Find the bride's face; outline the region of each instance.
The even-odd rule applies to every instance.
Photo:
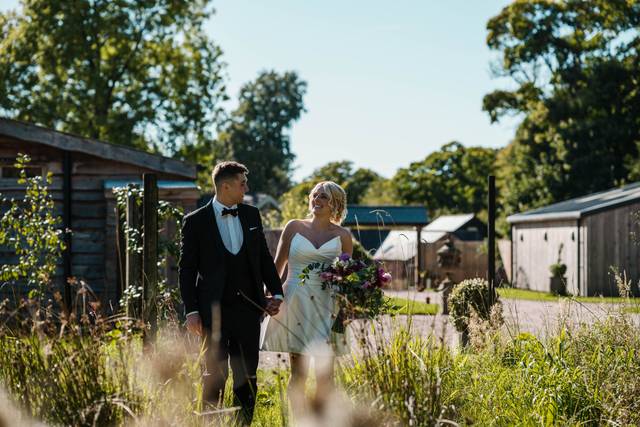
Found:
[[[317,187],[311,194],[310,201],[310,209],[311,213],[315,216],[330,216],[331,214],[330,197],[321,187]]]

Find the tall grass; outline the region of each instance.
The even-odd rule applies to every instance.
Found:
[[[321,396],[325,405],[310,405],[309,416],[293,418],[289,412],[286,388],[288,373],[284,365],[260,371],[254,426],[313,425],[401,425],[426,426],[453,423],[464,425],[640,425],[640,332],[636,316],[613,311],[590,325],[560,324],[556,332],[543,339],[525,333],[514,337],[482,327],[470,328],[483,334],[468,349],[450,348],[434,335],[422,336],[409,318],[364,325],[357,331],[353,354],[342,361],[336,375],[343,394]],[[118,318],[104,326],[101,320],[66,326],[62,334],[35,324],[30,330],[3,327],[0,342],[0,382],[12,399],[34,417],[54,425],[182,425],[186,426],[227,425],[232,421],[234,411],[218,412],[201,407],[202,350],[197,340],[186,337],[177,324],[164,324],[155,347],[144,349],[139,331]],[[228,387],[225,408],[232,408],[231,391]]]

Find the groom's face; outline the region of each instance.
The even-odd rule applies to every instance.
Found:
[[[225,190],[227,196],[233,204],[242,203],[245,193],[249,191],[248,180],[246,174],[241,173],[236,175],[234,179],[231,179],[225,182]]]

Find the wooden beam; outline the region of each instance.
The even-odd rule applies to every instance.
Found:
[[[143,202],[143,227],[144,231],[143,238],[143,262],[144,320],[150,324],[149,334],[145,334],[146,342],[154,342],[157,331],[157,305],[156,303],[158,291],[158,211],[158,198],[157,175],[150,173],[145,173],[143,176],[144,187]]]
[[[136,253],[132,245],[132,240],[129,234],[126,244],[126,288],[130,296],[133,292],[137,294],[140,288],[142,276],[141,257],[139,253]],[[140,230],[140,210],[133,195],[129,195],[127,199],[126,216],[127,228],[130,230]],[[142,314],[141,298],[130,298],[127,305],[127,313],[129,317],[135,318],[139,318]]]
[[[177,175],[191,179],[196,179],[196,165],[162,156],[152,154],[132,148],[64,133],[31,124],[8,119],[0,118],[0,134],[25,141],[42,144],[63,150],[83,153],[106,159],[114,160],[164,173]]]
[[[495,207],[495,176],[489,174],[488,179],[488,272],[487,276],[489,285],[490,303],[491,305],[495,299]]]
[[[126,287],[126,270],[125,266],[126,256],[126,243],[123,214],[126,214],[126,209],[122,209],[116,202],[115,212],[116,218],[115,228],[116,250],[115,258],[116,256],[116,293],[115,302],[118,308]]]
[[[70,314],[72,306],[71,286],[69,280],[72,275],[72,263],[71,259],[72,249],[72,237],[71,233],[72,225],[72,196],[72,154],[68,151],[63,151],[63,239],[65,246],[63,253],[63,295],[66,313]]]

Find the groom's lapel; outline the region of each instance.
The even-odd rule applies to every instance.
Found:
[[[217,225],[215,213],[212,201],[207,204],[208,213],[207,217],[210,219],[206,222],[207,228],[206,232],[208,235],[213,237],[214,249],[216,253],[222,254],[224,249],[224,244]]]
[[[243,240],[245,240],[246,241],[249,236],[249,226],[248,221],[249,223],[248,214],[245,205],[241,204],[238,204],[238,216],[241,224],[243,235]]]

